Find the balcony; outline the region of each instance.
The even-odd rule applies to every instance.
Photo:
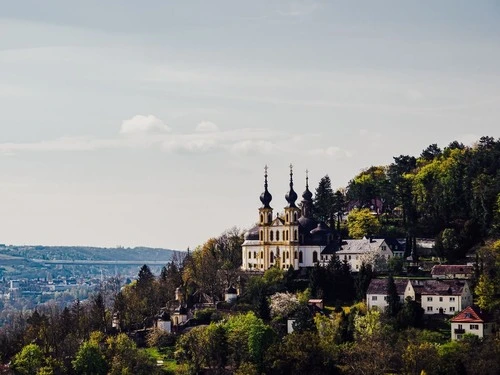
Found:
[[[463,334],[465,333],[465,329],[464,329],[456,328],[458,329],[454,329],[454,333],[457,334]]]

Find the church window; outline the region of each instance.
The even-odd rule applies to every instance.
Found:
[[[252,258],[251,257],[251,252],[249,252],[248,255],[248,259]]]
[[[276,231],[276,241],[279,241],[280,237],[280,232],[278,231]]]
[[[263,231],[260,231],[259,238],[260,241],[263,241]]]
[[[257,258],[257,254],[255,250],[254,252],[254,256],[255,260]]]
[[[285,261],[285,252],[283,252],[282,256],[283,260],[283,264]]]
[[[298,238],[298,234],[297,230],[294,230],[294,239],[296,242]]]
[[[289,259],[289,253],[287,250],[286,254],[286,258]]]
[[[303,263],[303,254],[301,250],[299,253],[299,263]]]
[[[297,259],[298,258],[298,254],[296,250],[294,253],[294,259]]]
[[[273,263],[274,261],[274,254],[271,250],[270,255],[270,263]]]
[[[313,253],[313,263],[316,263],[318,260],[318,254],[315,250]]]
[[[261,213],[260,218],[260,222],[263,223],[264,221],[264,217]]]
[[[271,223],[272,221],[272,215],[270,212],[268,215],[268,222]]]
[[[298,221],[297,220],[297,214],[295,211],[293,218],[294,216],[294,222]]]
[[[270,231],[270,241],[274,241],[274,232],[272,231]]]
[[[264,254],[262,250],[260,253],[261,260],[262,259],[264,258]]]
[[[289,237],[289,232],[287,229],[286,234],[286,241],[288,241]]]
[[[289,222],[289,215],[287,212],[286,217],[286,222]]]

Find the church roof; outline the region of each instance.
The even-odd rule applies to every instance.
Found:
[[[259,227],[260,226],[256,225],[245,233],[244,238],[244,240],[259,240]]]

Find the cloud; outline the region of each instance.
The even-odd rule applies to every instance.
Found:
[[[211,122],[207,121],[203,121],[197,125],[196,130],[198,132],[215,132],[219,130],[218,126],[215,124]]]
[[[310,144],[318,145],[318,138],[309,134],[300,134],[261,128],[240,128],[221,131],[216,124],[208,121],[201,122],[193,132],[179,133],[172,130],[160,119],[152,115],[147,116],[137,115],[123,122],[115,137],[105,138],[87,137],[62,137],[51,140],[27,143],[0,143],[0,154],[7,155],[15,155],[22,152],[90,152],[98,150],[118,149],[155,149],[171,153],[193,153],[226,152],[239,156],[262,154],[313,154],[336,158],[350,157],[350,153],[335,147],[331,147],[310,151]]]
[[[308,15],[312,13],[318,9],[318,4],[316,1],[306,0],[298,0],[294,1],[291,1],[284,9],[280,9],[278,12],[280,15],[294,17],[299,17]]]
[[[169,126],[155,116],[151,115],[143,116],[145,115],[137,115],[129,119],[123,121],[121,126],[120,133],[125,135],[132,134],[146,134],[163,133],[168,132],[171,130]]]
[[[310,153],[311,155],[331,158],[336,160],[347,159],[345,158],[349,158],[353,157],[351,152],[335,146],[329,146],[331,147],[324,148],[320,148],[311,150]]]

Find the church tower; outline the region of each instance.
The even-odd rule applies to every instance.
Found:
[[[296,206],[297,194],[293,188],[293,167],[290,163],[290,187],[288,192],[286,193],[285,198],[288,203],[285,209],[285,220],[284,225],[285,227],[283,240],[286,242],[286,250],[283,251],[282,256],[282,263],[287,270],[292,265],[296,270],[298,267],[298,261],[296,264],[295,260],[298,256],[298,240],[299,224],[298,220],[300,216],[300,209]]]
[[[309,189],[308,182],[308,170],[306,170],[306,189],[302,195],[302,200],[301,204],[302,204],[301,216],[305,217],[306,218],[312,219],[313,209],[313,200],[312,198],[313,196]]]
[[[263,269],[267,269],[269,265],[268,262],[268,257],[267,255],[269,251],[267,243],[269,240],[269,231],[273,218],[273,210],[270,204],[272,196],[268,190],[268,169],[267,164],[264,169],[265,171],[264,191],[261,195],[260,198],[262,205],[259,209],[259,241],[261,245],[260,250],[258,256],[258,262]]]

